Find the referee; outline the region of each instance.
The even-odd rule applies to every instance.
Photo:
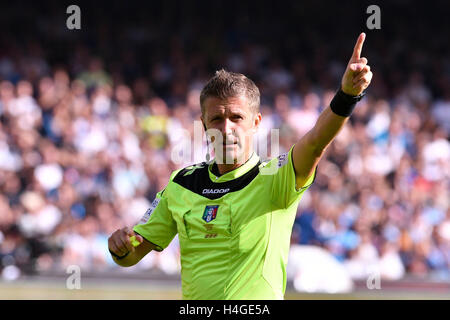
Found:
[[[365,34],[361,32],[342,79],[341,86],[328,108],[322,112],[313,129],[303,136],[289,151],[263,164],[253,150],[252,137],[261,122],[259,90],[252,81],[243,75],[219,70],[203,89],[200,98],[203,125],[211,139],[215,153],[215,159],[173,172],[165,189],[159,192],[152,204],[138,224],[131,229],[125,227],[114,232],[108,240],[108,248],[116,264],[124,267],[133,266],[152,250],[163,251],[175,236],[179,235],[181,258],[181,272],[183,299],[283,299],[286,286],[286,268],[292,228],[298,205],[303,193],[314,181],[317,165],[327,147],[345,124],[353,109],[370,83],[372,75],[366,59],[360,57]],[[140,243],[137,247],[131,245],[129,236],[135,236]]]

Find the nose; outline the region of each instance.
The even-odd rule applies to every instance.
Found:
[[[230,119],[226,118],[223,123],[223,129],[222,131],[224,135],[232,135],[234,131],[235,125],[236,124],[232,121]]]

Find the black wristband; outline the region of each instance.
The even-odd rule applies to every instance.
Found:
[[[118,260],[125,259],[123,258],[127,257],[130,252],[128,252],[124,255],[123,256],[119,256],[113,252],[108,248],[109,251],[111,255],[117,259]]]
[[[342,91],[342,89],[339,89],[332,100],[330,104],[330,107],[332,111],[336,114],[340,116],[346,117],[350,116],[358,101],[359,101],[364,97],[365,93],[363,93],[357,96],[352,96],[347,94]]]

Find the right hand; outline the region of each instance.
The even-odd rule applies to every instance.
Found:
[[[364,41],[366,36],[365,33],[361,33],[358,38],[354,48],[352,56],[349,61],[341,82],[341,88],[344,93],[353,96],[357,96],[361,94],[369,85],[373,76],[373,74],[370,69],[367,58],[363,57],[361,59],[361,54]]]
[[[108,239],[108,246],[109,250],[113,252],[119,256],[123,256],[130,252],[134,252],[135,248],[131,243],[130,238],[131,236],[135,236],[137,241],[141,243],[143,242],[143,237],[137,234],[131,229],[125,226],[124,228],[116,230]]]

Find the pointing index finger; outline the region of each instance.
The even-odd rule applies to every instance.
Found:
[[[366,34],[365,33],[361,33],[359,36],[355,45],[351,60],[352,61],[354,61],[360,59],[362,48],[365,38]]]

